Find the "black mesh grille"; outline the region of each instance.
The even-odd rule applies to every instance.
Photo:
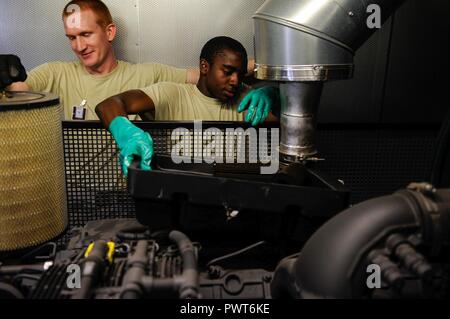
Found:
[[[337,179],[343,180],[351,192],[351,203],[357,203],[366,199],[390,193],[405,186],[412,181],[428,181],[430,176],[435,139],[439,128],[431,126],[414,130],[402,127],[394,129],[390,127],[368,126],[320,125],[316,134],[316,144],[320,154],[326,160],[318,163],[317,168]],[[134,204],[126,189],[126,182],[119,167],[116,146],[109,133],[97,122],[63,122],[63,129],[69,221],[69,229],[75,226],[82,226],[91,220],[117,218],[133,218],[135,214]],[[192,131],[192,123],[138,123],[136,124],[150,133],[153,139],[155,154],[170,154],[173,142],[171,136],[173,129],[184,126]],[[213,123],[207,124],[203,123],[203,129],[213,126],[223,130],[236,124]],[[248,142],[246,148],[246,157],[248,157]],[[60,240],[64,241],[68,239],[66,235]]]
[[[418,130],[403,128],[396,129],[371,127],[364,129],[341,129],[325,127],[317,132],[317,147],[325,161],[318,164],[318,168],[335,178],[342,180],[351,191],[350,201],[354,204],[371,198],[391,193],[399,189],[404,188],[412,181],[430,181],[430,177],[436,137],[438,128],[431,127]]]
[[[82,226],[91,220],[134,217],[134,204],[126,189],[126,181],[123,177],[119,168],[116,145],[107,130],[102,129],[100,125],[94,125],[87,123],[73,123],[65,122],[63,126],[63,132],[67,193],[67,200],[69,219],[69,228]]]

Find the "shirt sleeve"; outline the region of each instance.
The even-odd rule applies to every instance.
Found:
[[[187,75],[187,70],[185,69],[177,68],[172,66],[156,63],[148,63],[147,66],[153,69],[154,77],[154,83],[165,82],[186,83]]]
[[[172,110],[173,105],[174,104],[170,102],[175,99],[178,94],[178,90],[176,84],[168,82],[157,83],[141,89],[146,95],[148,95],[153,102],[155,107],[155,120],[164,120],[169,121],[173,119],[174,113],[173,115],[174,110]]]
[[[58,72],[56,66],[52,63],[47,63],[39,66],[35,68],[28,73],[27,80],[25,81],[28,86],[32,91],[45,92],[51,92],[58,93],[58,87],[55,87],[56,80]]]

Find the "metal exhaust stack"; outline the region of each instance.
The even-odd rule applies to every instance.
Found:
[[[403,0],[267,0],[253,16],[255,32],[255,74],[259,80],[280,81],[281,111],[281,132],[280,155],[283,162],[302,162],[312,158],[317,152],[314,145],[314,129],[318,105],[324,81],[348,79],[353,76],[353,59],[355,52],[369,37],[376,29],[367,27],[367,18],[371,15],[367,11],[369,5],[378,5],[382,24]]]

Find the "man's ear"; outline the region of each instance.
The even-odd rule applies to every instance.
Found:
[[[116,25],[113,22],[106,27],[106,32],[108,41],[111,42],[113,41],[116,35],[117,29]]]
[[[202,75],[206,75],[208,73],[209,69],[209,64],[205,59],[201,59],[200,62],[200,74]]]

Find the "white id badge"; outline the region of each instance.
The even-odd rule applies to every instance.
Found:
[[[83,100],[80,105],[76,106],[73,107],[72,121],[73,120],[85,120],[86,116],[86,109],[85,104],[86,106],[86,100]]]

